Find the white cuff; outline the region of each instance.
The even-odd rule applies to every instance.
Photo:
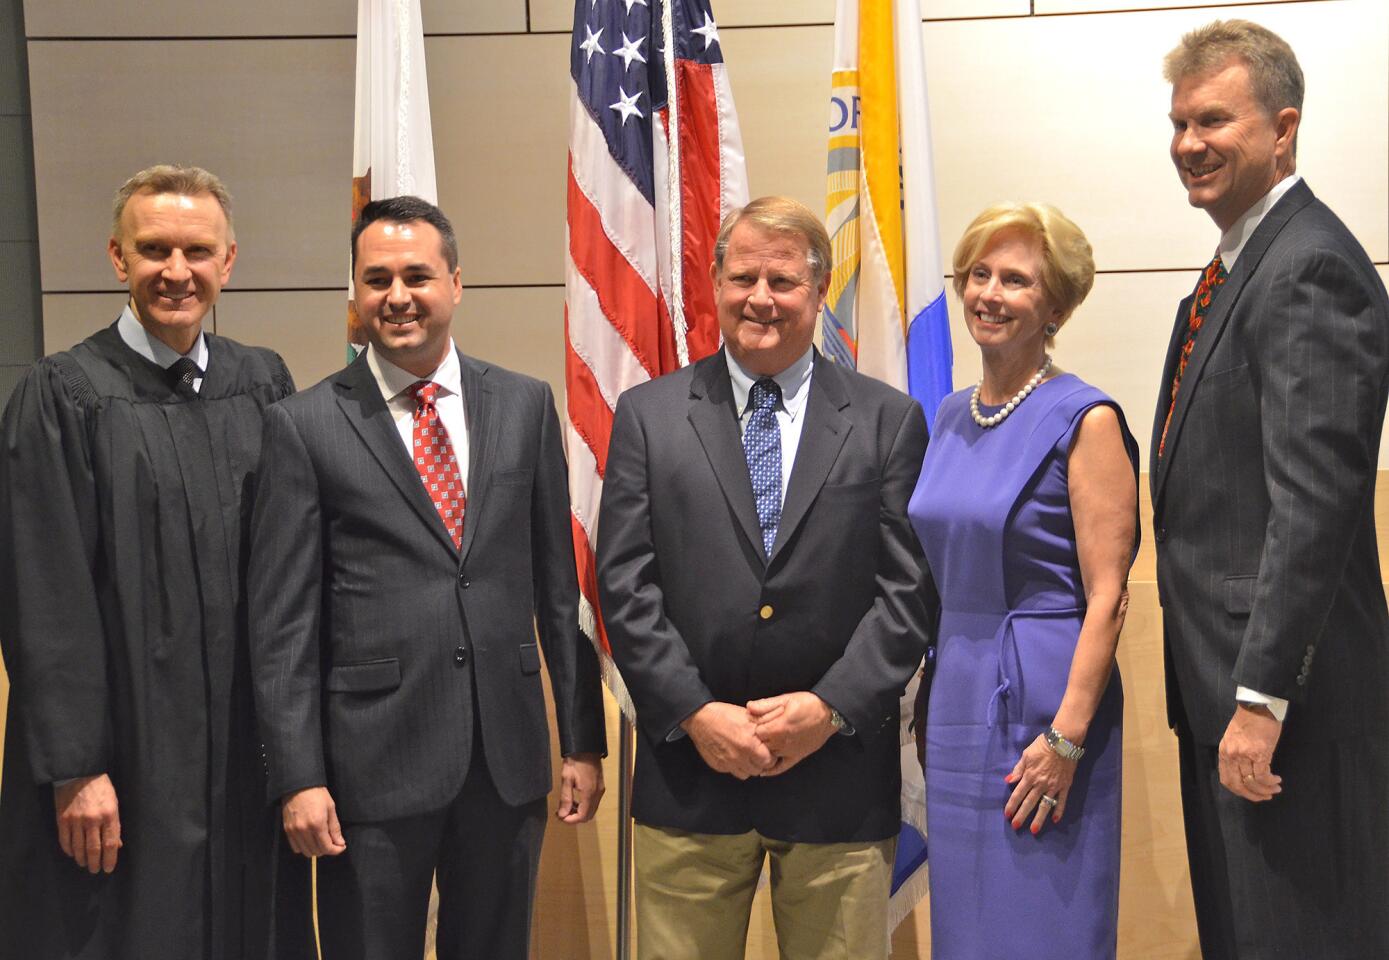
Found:
[[[1288,700],[1264,694],[1243,686],[1237,686],[1236,695],[1236,702],[1254,704],[1259,704],[1267,706],[1274,717],[1280,723],[1284,722],[1289,704]]]

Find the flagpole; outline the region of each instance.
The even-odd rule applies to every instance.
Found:
[[[630,960],[632,952],[631,920],[632,914],[633,858],[633,823],[631,813],[631,792],[635,742],[635,725],[624,714],[620,720],[619,741],[619,792],[617,914],[617,939],[616,960]]]

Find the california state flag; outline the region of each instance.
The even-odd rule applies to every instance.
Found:
[[[352,200],[353,223],[367,202],[399,195],[416,195],[437,204],[437,193],[422,24],[419,0],[359,0],[358,9]],[[348,325],[349,359],[366,342],[351,299],[351,285],[349,277]]]

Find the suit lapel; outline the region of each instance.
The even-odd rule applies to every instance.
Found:
[[[1253,276],[1272,242],[1294,216],[1314,199],[1305,182],[1299,182],[1266,214],[1240,253],[1233,270],[1218,292],[1197,336],[1174,406],[1163,458],[1159,461],[1152,485],[1153,500],[1156,505],[1162,492],[1178,440],[1206,364],[1220,338],[1245,286]]]
[[[495,449],[499,432],[501,411],[491,383],[487,377],[488,366],[484,363],[467,356],[459,351],[461,385],[463,392],[469,439],[469,469],[465,493],[467,498],[464,517],[464,530],[459,550],[461,560],[465,560],[474,540],[478,524],[473,520],[481,516],[480,511],[488,493],[492,472],[488,465],[495,463]]]
[[[841,412],[850,405],[839,370],[816,351],[801,433],[772,553],[774,559],[793,534],[821,489],[852,428],[852,422]]]
[[[453,542],[425,490],[415,466],[402,443],[394,421],[363,353],[352,364],[334,376],[336,399],[348,422],[421,520],[450,551],[454,550]]]
[[[720,351],[699,363],[691,382],[688,418],[702,446],[725,498],[737,519],[742,532],[760,554],[763,550],[762,538],[740,433],[724,351]]]
[[[1195,293],[1184,298],[1179,305],[1166,355],[1160,382],[1160,388],[1153,422],[1151,442],[1149,448],[1150,470],[1150,493],[1154,492],[1159,468],[1158,450],[1171,401],[1171,385],[1177,366],[1177,354],[1187,329],[1187,319]]]

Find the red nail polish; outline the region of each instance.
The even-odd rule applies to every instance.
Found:
[[[1032,834],[1035,835],[1039,832],[1039,828],[1037,824],[1033,824],[1030,829]]]

